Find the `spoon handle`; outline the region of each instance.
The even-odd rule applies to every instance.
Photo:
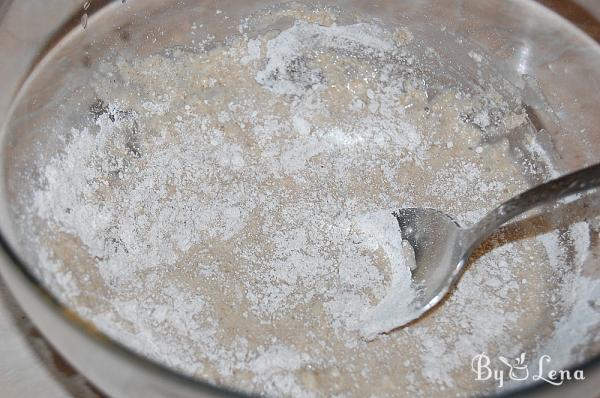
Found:
[[[474,226],[469,228],[471,237],[473,237],[473,245],[478,245],[499,227],[511,219],[533,208],[549,202],[557,201],[562,198],[578,193],[590,190],[600,186],[600,163],[599,163],[586,168],[547,182],[530,189],[508,200],[490,212]]]

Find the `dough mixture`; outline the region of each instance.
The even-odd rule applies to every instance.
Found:
[[[563,302],[554,272],[565,264],[549,260],[548,252],[558,244],[556,231],[539,236],[522,231],[519,239],[500,233],[484,246],[445,305],[409,327],[385,333],[378,323],[378,307],[394,290],[396,299],[414,294],[394,210],[417,205],[444,209],[465,224],[475,221],[494,205],[527,187],[520,164],[514,161],[501,134],[528,123],[524,109],[512,107],[490,87],[474,95],[452,87],[432,93],[416,56],[406,49],[414,38],[406,29],[389,30],[370,20],[337,25],[335,11],[294,6],[255,19],[285,17],[288,25],[251,37],[240,24],[240,34],[216,44],[207,36],[192,48],[173,48],[135,59],[112,56],[97,68],[92,83],[98,99],[90,105],[87,127],[57,132],[64,139],[64,150],[52,157],[40,172],[42,184],[32,197],[28,220],[39,226],[33,239],[39,244],[39,275],[63,301],[102,331],[145,356],[203,380],[247,392],[277,396],[462,396],[494,390],[495,381],[476,381],[470,367],[473,356],[483,352],[511,357],[525,351],[535,357],[541,341],[553,338]],[[573,231],[585,240],[586,225],[578,225]],[[482,55],[473,53],[472,58],[481,63]],[[492,133],[500,139],[485,140]]]

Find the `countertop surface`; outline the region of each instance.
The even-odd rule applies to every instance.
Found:
[[[31,323],[13,299],[2,281],[0,279],[0,397],[7,398],[42,397],[47,398],[72,398],[103,397],[93,386],[54,351]],[[600,0],[538,0],[542,3],[576,24],[591,36],[600,42]]]

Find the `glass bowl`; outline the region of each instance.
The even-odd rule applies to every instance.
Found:
[[[190,25],[199,22],[218,39],[236,33],[238,18],[280,2],[264,0],[228,0],[216,1],[148,0],[74,2],[70,0],[48,2],[13,2],[9,0],[0,3],[0,74],[1,78],[0,111],[2,125],[2,173],[0,217],[1,240],[0,269],[2,276],[19,303],[54,347],[102,391],[113,397],[141,396],[158,397],[224,396],[237,394],[184,376],[140,356],[103,334],[58,301],[35,277],[35,252],[22,237],[15,221],[20,205],[19,198],[32,182],[25,176],[35,172],[38,159],[60,150],[61,140],[48,135],[44,127],[56,110],[73,109],[92,100],[90,90],[86,86],[93,66],[111,52],[133,57],[152,53],[167,47],[184,46],[191,42]],[[443,60],[444,70],[441,74],[432,58],[427,71],[439,85],[452,84],[470,90],[480,74],[490,79],[499,74],[511,84],[510,88],[499,81],[497,89],[509,99],[515,89],[522,94],[533,128],[543,131],[541,143],[548,157],[542,159],[524,151],[518,140],[512,143],[515,161],[523,158],[544,172],[530,178],[532,185],[554,174],[570,171],[598,161],[600,150],[600,112],[596,110],[600,91],[600,46],[567,21],[531,0],[450,0],[444,1],[380,0],[369,2],[357,0],[302,2],[329,5],[377,20],[386,25],[408,27],[418,42],[434,49]],[[567,393],[576,396],[594,396],[600,389],[600,342],[593,340],[579,347],[581,362],[568,364],[571,369],[583,369],[587,379],[554,387],[540,381],[508,393],[515,396],[556,396]],[[588,254],[579,271],[592,278],[600,278],[598,223],[591,219],[588,224],[590,236]],[[468,53],[473,49],[481,51],[490,62],[477,68]],[[585,202],[591,215],[600,201],[597,195]],[[74,110],[64,124],[76,126],[81,123]],[[230,24],[213,18],[217,8],[229,17]],[[563,251],[574,250],[572,242],[565,238]],[[424,48],[419,45],[412,50],[425,54]]]

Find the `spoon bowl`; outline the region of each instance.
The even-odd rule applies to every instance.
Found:
[[[414,308],[411,312],[412,319],[406,321],[407,323],[419,318],[440,302],[458,280],[463,270],[463,266],[471,253],[465,245],[464,239],[465,231],[452,217],[438,210],[429,208],[405,208],[397,211],[393,214],[397,219],[400,227],[402,239],[408,242],[413,247],[415,258],[415,267],[412,271],[413,283],[417,291],[416,297],[412,304]]]
[[[505,223],[529,210],[547,203],[556,202],[568,196],[591,190],[600,186],[600,164],[596,164],[537,186],[514,197],[503,203],[490,212],[477,223],[469,227],[462,227],[450,216],[438,210],[427,208],[406,208],[393,212],[399,223],[402,238],[412,246],[414,253],[414,263],[412,267],[412,283],[417,293],[407,309],[399,309],[404,314],[394,327],[401,327],[418,319],[435,306],[439,304],[461,277],[468,259],[476,248],[496,230]]]

